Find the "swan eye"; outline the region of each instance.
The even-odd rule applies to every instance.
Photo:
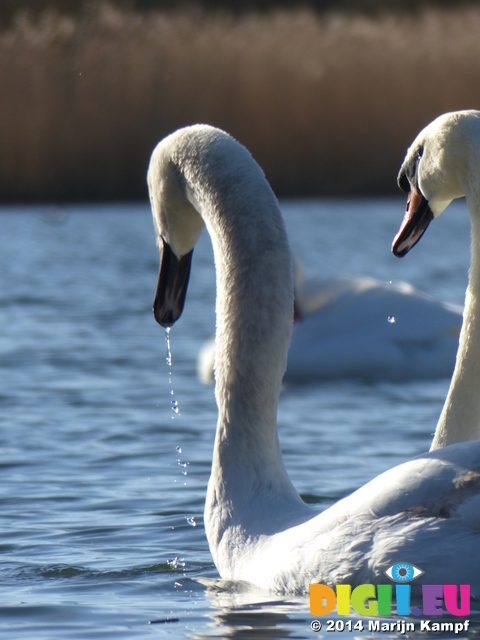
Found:
[[[425,148],[421,147],[417,150],[415,158],[415,177],[417,185],[418,185],[418,177],[419,165],[423,155],[424,149]]]
[[[425,572],[414,565],[407,563],[395,563],[385,570],[385,575],[390,579],[396,582],[404,583],[409,582],[417,578]]]

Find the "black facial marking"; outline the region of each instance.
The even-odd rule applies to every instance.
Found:
[[[398,175],[397,182],[400,189],[406,193],[409,193],[410,189],[410,185],[415,185],[418,189],[418,166],[424,150],[423,146],[421,146],[411,156],[408,162],[403,165],[402,166]]]
[[[406,193],[410,192],[410,183],[404,171],[402,171],[398,174],[397,183],[400,189]]]

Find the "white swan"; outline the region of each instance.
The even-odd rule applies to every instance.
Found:
[[[298,383],[339,378],[349,378],[370,381],[409,381],[416,379],[450,377],[453,371],[463,311],[460,306],[438,301],[405,282],[389,283],[365,276],[343,277],[321,280],[305,277],[295,262],[295,305],[296,315],[284,379],[284,383]],[[213,367],[215,356],[215,341],[211,338],[202,345],[197,358],[197,373],[201,381],[207,384],[214,382]]]
[[[480,203],[480,111],[462,111],[445,114],[436,119],[419,134],[409,149],[398,176],[399,186],[409,194],[404,220],[392,246],[393,252],[400,257],[404,256],[418,241],[433,218],[438,217],[453,199],[466,196],[471,222],[471,267],[465,302],[463,327],[461,332],[457,360],[450,387],[435,433],[432,450],[454,443],[480,439],[480,395],[478,391],[480,380]]]
[[[397,561],[408,561],[426,572],[417,582],[471,584],[473,596],[480,596],[480,556],[477,552],[480,529],[480,442],[456,445],[426,454],[390,470],[320,514],[304,503],[294,488],[284,466],[277,434],[276,411],[285,367],[293,317],[293,288],[291,262],[286,234],[278,204],[262,172],[246,149],[225,133],[202,124],[177,131],[159,143],[152,155],[148,172],[149,191],[161,262],[153,315],[161,325],[170,327],[178,318],[183,308],[192,250],[205,223],[214,247],[217,279],[217,320],[216,397],[219,414],[205,509],[205,529],[214,560],[222,578],[248,581],[265,590],[306,593],[310,583],[349,584],[385,582],[384,570]]]

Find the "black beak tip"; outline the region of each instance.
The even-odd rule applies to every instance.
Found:
[[[175,323],[179,316],[180,315],[175,316],[172,312],[164,315],[158,312],[158,310],[154,302],[153,310],[153,314],[155,319],[158,324],[165,328],[170,328]]]
[[[193,250],[184,256],[179,260],[175,255],[167,243],[162,241],[161,248],[161,256],[160,267],[157,286],[153,306],[153,311],[154,317],[157,323],[166,328],[170,327],[178,320],[182,313],[184,306],[190,271]]]
[[[395,242],[394,242],[391,249],[392,253],[398,258],[402,258],[409,252],[410,248],[408,247],[399,248],[396,244]]]

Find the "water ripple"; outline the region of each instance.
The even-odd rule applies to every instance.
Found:
[[[206,541],[203,523],[204,497],[210,469],[216,419],[213,389],[201,386],[195,375],[197,349],[214,331],[215,283],[211,245],[204,234],[196,249],[187,302],[181,322],[171,330],[172,370],[165,363],[165,336],[153,320],[151,310],[159,261],[147,204],[127,206],[67,207],[51,222],[51,207],[7,208],[1,213],[0,244],[2,287],[0,294],[0,431],[1,461],[0,510],[2,563],[0,633],[10,640],[38,639],[183,637],[196,638],[310,638],[310,618],[306,600],[265,595],[243,584],[219,581]],[[291,479],[305,500],[320,510],[387,468],[427,449],[449,381],[407,385],[366,385],[342,383],[285,388],[278,411],[281,442]],[[319,274],[362,273],[388,281],[408,280],[445,300],[462,304],[467,274],[469,219],[461,211],[438,221],[414,259],[402,263],[390,257],[389,248],[404,201],[282,202],[292,243],[309,272]],[[448,245],[450,250],[439,255],[435,247]],[[358,252],[358,237],[364,238],[364,252]],[[172,388],[179,412],[172,412]]]

